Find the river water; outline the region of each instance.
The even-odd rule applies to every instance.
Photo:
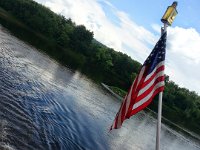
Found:
[[[84,149],[89,150],[155,150],[156,121],[149,113],[141,112],[125,122],[120,130],[114,130],[109,133],[109,128],[113,121],[114,117],[120,106],[120,102],[118,101],[98,85],[97,85],[80,73],[69,69],[59,64],[44,54],[38,51],[31,46],[19,40],[13,36],[4,28],[0,26],[0,150],[80,150]],[[162,124],[161,141],[161,146],[162,150],[200,150],[200,144],[189,137],[184,136]]]

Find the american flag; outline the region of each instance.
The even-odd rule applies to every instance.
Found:
[[[164,89],[164,70],[165,66],[164,65],[165,59],[165,55],[166,51],[165,50],[166,46],[166,42],[167,32],[163,33],[161,37],[150,54],[147,58],[142,67],[139,73],[135,79],[127,94],[124,99],[112,125],[110,129],[110,130],[119,128],[121,127],[124,120],[129,118],[149,105],[152,101],[156,94],[163,91]]]

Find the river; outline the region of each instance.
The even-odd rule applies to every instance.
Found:
[[[45,54],[38,51],[33,47],[21,41],[12,35],[4,28],[0,25],[0,149],[3,150],[93,150],[155,150],[156,120],[149,113],[141,112],[126,121],[121,129],[115,130],[109,133],[109,128],[113,121],[114,117],[120,106],[120,102],[113,97],[100,86],[95,84],[89,79],[77,71],[73,71],[59,64],[50,58]],[[161,150],[200,150],[200,143],[173,130],[162,124],[161,139]]]

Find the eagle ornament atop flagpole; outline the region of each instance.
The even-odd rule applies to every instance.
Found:
[[[165,82],[164,77],[165,61],[167,30],[167,26],[170,26],[174,20],[176,15],[178,14],[177,9],[176,11],[177,2],[173,2],[173,4],[167,8],[167,9],[161,20],[164,23],[164,27],[161,28],[161,36],[159,40],[148,57],[147,58],[142,66],[140,71],[136,77],[127,94],[122,102],[121,106],[110,129],[110,130],[115,129],[117,129],[121,127],[124,121],[145,108],[150,104],[155,96],[159,93],[158,116],[157,130],[156,145],[156,150],[160,150],[160,138],[161,122],[162,102],[162,98],[164,87]]]

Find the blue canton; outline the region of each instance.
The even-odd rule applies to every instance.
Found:
[[[150,74],[154,69],[160,62],[165,60],[165,56],[166,50],[165,51],[166,45],[166,40],[167,34],[166,32],[164,33],[163,34],[159,40],[150,54],[144,63],[143,66],[147,66],[148,67],[147,74]]]

